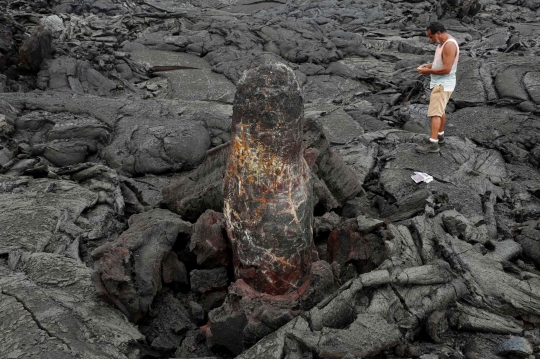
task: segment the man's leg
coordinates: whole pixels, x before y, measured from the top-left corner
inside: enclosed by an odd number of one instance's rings
[[[441,121],[441,116],[431,116],[431,132],[429,140],[424,144],[420,146],[416,147],[416,151],[423,154],[432,153],[436,153],[440,151],[438,141],[438,135],[439,129],[441,125],[442,119]]]
[[[446,119],[446,114],[443,114],[442,118],[441,116],[441,121],[438,132],[441,133],[439,132],[444,132],[444,128]]]
[[[443,115],[440,122],[438,135],[439,145],[444,145],[446,144],[444,134],[444,127],[446,119],[446,114],[443,114]]]
[[[445,116],[444,114],[442,118],[438,116],[432,116],[431,119],[431,139],[436,140],[438,139],[438,133],[443,131],[440,128],[444,126],[444,122],[442,120]]]
[[[443,88],[440,84],[432,89],[430,97],[430,102],[428,108],[428,115],[431,120],[431,129],[430,138],[426,144],[416,147],[416,151],[423,154],[430,153],[434,153],[439,152],[438,135],[439,130],[442,121],[441,118],[444,113],[444,107]]]

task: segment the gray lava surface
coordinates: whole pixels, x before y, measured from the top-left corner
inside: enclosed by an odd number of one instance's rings
[[[0,355],[1,359],[149,359],[153,358],[266,359],[374,358],[469,359],[540,358],[540,51],[540,1],[529,0],[0,0]],[[283,296],[260,294],[234,275],[234,260],[223,214],[223,189],[236,89],[244,71],[271,61],[290,66],[303,93],[302,155],[309,169],[312,190],[314,254],[306,284]],[[460,45],[457,85],[447,108],[446,141],[439,154],[420,155],[414,149],[430,133],[427,113],[429,77],[418,74],[415,67],[432,60],[435,48],[426,36],[426,26],[440,20]],[[416,184],[411,178],[415,171],[429,173],[434,181]]]

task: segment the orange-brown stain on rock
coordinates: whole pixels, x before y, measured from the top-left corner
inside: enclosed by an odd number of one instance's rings
[[[232,139],[224,182],[224,213],[227,231],[232,244],[236,276],[258,291],[270,294],[284,294],[298,289],[305,281],[313,258],[314,248],[312,235],[313,203],[309,169],[301,153],[301,142],[303,107],[301,90],[292,70],[281,64],[267,64],[245,72],[238,85],[233,111]]]

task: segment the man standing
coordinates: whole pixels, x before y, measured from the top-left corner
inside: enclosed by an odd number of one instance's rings
[[[424,153],[436,153],[440,151],[439,146],[445,144],[444,135],[444,127],[446,119],[445,110],[447,104],[456,84],[456,71],[459,58],[459,47],[457,42],[452,36],[447,33],[443,24],[439,23],[431,23],[427,28],[427,36],[431,42],[438,44],[432,64],[424,64],[418,67],[417,71],[422,74],[431,76],[430,86],[431,92],[428,110],[428,115],[431,119],[431,135],[428,141],[423,145],[416,148],[417,152]]]

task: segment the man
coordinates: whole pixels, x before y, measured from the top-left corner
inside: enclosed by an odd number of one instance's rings
[[[446,119],[445,110],[447,104],[456,84],[456,71],[459,58],[459,47],[457,42],[452,36],[447,33],[443,24],[439,23],[431,23],[427,28],[427,36],[431,42],[438,44],[432,64],[424,64],[418,67],[417,71],[422,74],[431,76],[430,87],[431,91],[428,111],[428,115],[431,119],[431,134],[429,140],[423,145],[416,148],[419,153],[436,153],[440,151],[439,145],[444,145],[444,127]]]

